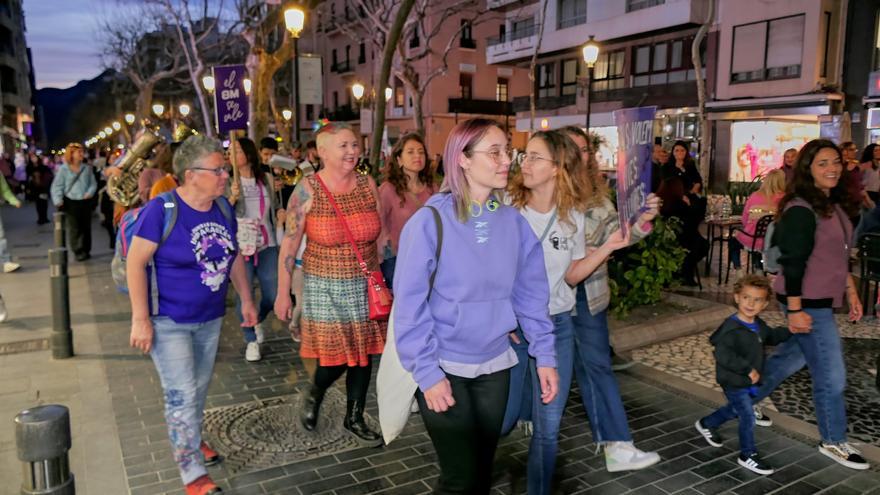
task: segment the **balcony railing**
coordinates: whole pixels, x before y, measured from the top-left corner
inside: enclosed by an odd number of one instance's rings
[[[572,94],[571,95],[567,95],[551,97],[540,97],[536,98],[536,110],[552,110],[575,104],[576,102],[576,95]],[[528,95],[523,97],[515,97],[513,103],[513,111],[517,112],[528,111],[530,110],[530,103]]]
[[[534,24],[529,26],[508,32],[500,36],[495,36],[487,38],[487,44],[490,46],[501,44],[516,40],[533,36],[536,32],[536,27]]]
[[[584,14],[575,17],[571,17],[559,20],[558,27],[559,29],[563,29],[586,23],[587,19],[585,12]]]
[[[474,39],[470,38],[461,38],[460,41],[460,48],[476,49],[476,42]]]
[[[332,64],[331,69],[333,72],[340,73],[345,73],[353,71],[353,67],[350,60],[346,60],[344,61],[339,61],[334,64]]]
[[[626,11],[627,13],[643,9],[665,4],[665,0],[626,0]]]
[[[335,110],[328,112],[328,119],[331,121],[347,121],[356,120],[360,118],[359,110],[354,108],[350,105],[342,105]]]
[[[481,99],[448,98],[448,109],[449,113],[460,113],[486,115],[513,115],[513,107],[511,103],[512,102]]]

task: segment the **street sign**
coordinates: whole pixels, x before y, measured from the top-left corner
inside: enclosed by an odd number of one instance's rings
[[[232,130],[238,130],[247,129],[248,115],[249,111],[247,95],[244,86],[244,80],[248,74],[245,65],[213,66],[213,75],[216,82],[216,88],[214,93],[215,101],[215,115],[218,132],[221,136]]]
[[[615,110],[613,114],[614,123],[617,127],[619,145],[617,171],[617,204],[620,226],[624,235],[631,224],[635,222],[645,207],[647,197],[651,190],[651,160],[653,148],[653,126],[657,106]]]

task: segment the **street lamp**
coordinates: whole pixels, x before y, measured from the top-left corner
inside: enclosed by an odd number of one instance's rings
[[[388,101],[392,98],[393,94],[393,92],[392,88],[388,87],[386,87],[384,91],[385,99],[387,101]]]
[[[213,94],[215,87],[215,81],[214,77],[210,75],[207,75],[202,78],[202,83],[203,87],[209,94]]]
[[[178,110],[180,115],[184,117],[187,117],[190,113],[191,112],[191,108],[187,103],[183,103],[179,105]]]
[[[586,93],[587,104],[586,107],[586,120],[585,122],[587,135],[589,136],[590,128],[591,87],[593,73],[593,69],[599,55],[599,47],[596,43],[593,35],[590,35],[588,40],[582,50],[583,54],[583,58],[586,64],[587,70]]]
[[[353,95],[357,102],[360,102],[361,98],[363,97],[365,92],[365,88],[362,84],[358,82],[353,84],[351,90]]]
[[[292,66],[293,86],[290,103],[292,114],[292,123],[291,127],[292,131],[291,142],[297,142],[299,134],[299,86],[298,39],[304,27],[305,17],[305,12],[297,7],[293,6],[285,10],[284,14],[285,26],[293,40]]]
[[[125,120],[128,125],[133,125],[136,119],[135,115],[131,113],[127,113],[124,117]]]
[[[249,78],[245,78],[244,80],[243,78],[243,85],[244,91],[246,95],[250,95],[252,87],[252,82]]]
[[[163,114],[165,109],[164,105],[160,103],[157,103],[152,105],[152,110],[156,116],[161,118],[162,114]]]
[[[119,131],[121,128],[122,127],[120,122],[116,121],[115,121],[111,124],[112,128],[116,131]]]
[[[104,128],[104,130],[105,134],[109,136],[110,135],[113,133],[113,129],[110,127],[108,126]]]
[[[293,116],[293,112],[289,109],[285,109],[283,110],[282,111],[282,116],[284,120],[289,122],[292,118]]]
[[[101,139],[105,139],[107,136],[107,135],[104,131],[100,131],[98,134]]]

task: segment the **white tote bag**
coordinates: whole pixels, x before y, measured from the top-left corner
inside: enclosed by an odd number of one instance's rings
[[[397,351],[394,330],[394,306],[388,322],[386,342],[379,366],[377,380],[377,392],[380,427],[386,444],[390,444],[404,429],[411,411],[411,407],[415,399],[414,395],[417,389],[417,385],[410,372],[406,371],[401,364]]]

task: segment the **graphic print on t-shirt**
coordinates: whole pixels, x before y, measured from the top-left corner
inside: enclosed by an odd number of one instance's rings
[[[556,229],[552,229],[548,237],[552,247],[556,250],[568,251],[571,249],[569,245],[571,237],[574,235],[572,234],[560,233]]]
[[[229,232],[224,226],[214,222],[205,222],[198,225],[192,229],[190,240],[197,263],[201,271],[201,283],[206,286],[213,292],[217,292],[222,286],[231,267],[231,263],[234,258],[235,247]]]

